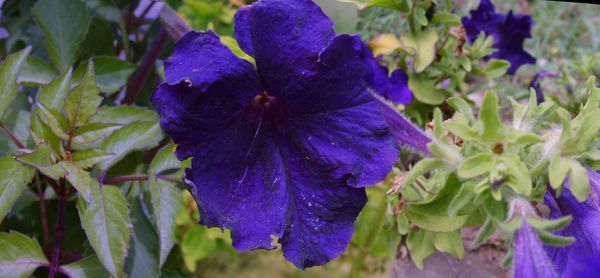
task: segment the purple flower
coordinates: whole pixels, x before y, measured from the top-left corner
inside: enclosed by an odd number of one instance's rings
[[[161,118],[161,126],[177,145],[176,153],[179,159],[193,158],[191,168],[186,169],[186,179],[199,207],[202,225],[230,229],[234,246],[239,250],[274,249],[272,243],[275,239],[281,244],[285,258],[301,268],[324,264],[340,254],[351,239],[354,221],[366,202],[365,187],[383,180],[399,156],[387,121],[393,117],[389,111],[382,110],[383,104],[368,92],[365,75],[368,70],[361,56],[362,44],[358,36],[343,35],[335,36],[332,23],[314,3],[308,0],[263,0],[240,9],[235,18],[235,35],[241,48],[256,60],[256,68],[249,62],[235,56],[213,32],[190,32],[177,42],[172,57],[165,62],[165,82],[158,87],[151,99]]]
[[[550,208],[550,217],[557,218],[567,215],[572,215],[573,219],[570,225],[557,233],[558,235],[575,237],[576,241],[571,245],[564,247],[555,247],[547,246],[546,248],[558,271],[562,273],[569,268],[573,268],[578,262],[577,258],[581,256],[591,256],[600,252],[600,174],[588,168],[587,170],[590,181],[590,194],[588,198],[585,202],[581,203],[573,196],[569,189],[569,179],[566,180],[563,190],[558,198],[553,197],[554,190],[548,190],[545,195],[545,202]]]
[[[513,269],[515,278],[541,278],[558,277],[554,270],[552,263],[549,259],[535,230],[523,219],[522,224],[515,236],[513,255]]]
[[[512,63],[507,73],[513,75],[519,67],[524,64],[535,64],[536,59],[523,49],[523,43],[526,38],[531,38],[531,28],[533,25],[533,21],[529,15],[515,15],[511,10],[507,15],[496,13],[493,4],[488,0],[481,0],[480,4],[477,10],[472,10],[469,17],[463,17],[462,21],[467,33],[467,37],[472,44],[483,30],[484,34],[494,36],[494,41],[492,46],[498,50],[485,58],[492,58],[505,59]]]
[[[586,256],[579,256],[573,259],[573,263],[564,271],[563,277],[572,278],[593,278],[598,277],[598,273],[600,273],[600,252],[595,254]]]
[[[366,77],[369,85],[376,93],[387,99],[392,101],[395,105],[399,104],[408,105],[412,100],[412,92],[408,86],[408,75],[403,71],[399,69],[392,72],[391,75],[388,75],[388,69],[379,63],[378,59],[374,57],[370,49],[365,45],[363,45],[365,61],[370,69]]]

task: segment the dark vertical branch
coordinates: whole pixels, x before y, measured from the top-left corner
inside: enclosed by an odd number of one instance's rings
[[[126,94],[123,100],[123,103],[128,104],[136,103],[135,102],[139,94],[148,78],[161,51],[167,43],[168,39],[168,35],[164,28],[161,28],[151,45],[143,59],[137,71],[128,80],[126,87]]]
[[[47,214],[45,198],[45,193],[41,185],[40,178],[38,174],[36,174],[35,179],[35,181],[37,189],[39,206],[40,206],[40,215],[41,219],[43,236],[44,246],[44,250],[47,251],[49,247],[50,242],[49,237],[49,231],[47,218]]]
[[[192,30],[182,18],[172,9],[168,5],[164,5],[159,16],[161,23],[173,40],[178,41],[184,35],[188,32]]]
[[[58,199],[57,218],[55,233],[54,238],[55,238],[54,247],[52,253],[51,263],[48,277],[52,278],[55,277],[56,273],[61,271],[59,266],[62,248],[62,244],[64,233],[66,207],[65,182],[62,178],[59,184],[59,192],[57,192]]]

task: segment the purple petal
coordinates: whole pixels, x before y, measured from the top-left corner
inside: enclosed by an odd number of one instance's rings
[[[408,77],[405,72],[399,69],[396,70],[388,77],[388,69],[379,63],[378,59],[374,57],[371,51],[365,43],[361,44],[362,50],[361,55],[367,67],[367,72],[365,78],[369,88],[373,90],[380,95],[385,98],[392,101],[395,104],[401,104],[408,105],[412,100],[412,92],[408,86]]]
[[[408,105],[412,100],[412,92],[408,86],[408,75],[403,71],[398,69],[391,73],[390,80],[391,87],[388,94],[391,101],[395,104],[401,104]]]
[[[477,9],[470,12],[470,17],[462,17],[463,26],[464,26],[467,33],[467,37],[472,44],[477,38],[482,31],[489,35],[494,33],[497,27],[497,25],[504,21],[505,16],[500,14],[496,13],[493,5],[490,0],[481,0],[480,4]]]
[[[545,252],[541,242],[533,228],[524,220],[521,227],[517,232],[515,237],[513,255],[513,269],[515,278],[539,278],[558,277],[555,272],[552,264]]]
[[[523,43],[525,39],[531,37],[531,30],[533,22],[530,16],[526,15],[515,15],[510,11],[503,22],[499,24],[497,29],[494,34],[494,42],[492,46],[499,50],[491,55],[490,58],[497,58],[507,60],[511,62],[511,66],[506,73],[513,75],[521,65],[528,64],[535,64],[536,59],[533,57],[523,49]]]
[[[590,178],[590,194],[588,198],[585,202],[581,203],[575,199],[569,189],[569,180],[566,181],[560,197],[554,199],[552,190],[548,190],[545,195],[545,202],[550,208],[550,216],[556,218],[568,215],[572,215],[573,219],[570,225],[556,233],[562,236],[573,236],[577,240],[572,244],[565,247],[557,247],[547,246],[548,254],[556,266],[558,271],[562,272],[567,268],[572,268],[572,265],[577,263],[576,257],[581,256],[590,256],[600,252],[600,174],[588,168],[588,175]]]
[[[577,256],[577,258],[573,258],[573,263],[568,266],[562,277],[575,278],[593,278],[598,277],[598,273],[600,273],[600,252],[595,254],[586,256]]]
[[[256,71],[251,63],[236,56],[226,47],[221,43],[219,37],[210,30],[205,32],[189,32],[180,39],[176,44],[171,57],[165,61],[165,81],[172,85],[176,84],[183,80],[187,80],[190,84],[187,84],[199,88],[204,91],[214,82],[220,80],[232,79],[232,82],[247,82],[251,91],[258,85]]]
[[[335,35],[332,22],[315,3],[309,0],[262,0],[241,8],[235,16],[235,35],[242,49],[247,53],[255,58],[261,81],[265,89],[271,94],[281,93],[296,90],[295,85],[312,71],[319,53]]]

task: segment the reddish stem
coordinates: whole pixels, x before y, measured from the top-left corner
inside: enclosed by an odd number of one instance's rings
[[[0,128],[9,138],[17,147],[21,149],[25,147],[23,143],[7,128],[5,127],[3,123],[0,122]]]
[[[155,63],[160,53],[166,44],[168,40],[168,35],[166,31],[162,28],[161,28],[151,45],[143,59],[138,69],[133,76],[129,77],[126,87],[126,94],[123,100],[123,103],[128,104],[133,104],[136,100],[144,85],[148,78],[151,73]]]
[[[57,272],[60,272],[59,266],[61,255],[62,248],[62,244],[64,232],[65,220],[66,206],[65,183],[63,178],[59,185],[59,190],[57,193],[58,198],[58,202],[57,215],[58,215],[54,237],[55,237],[54,247],[52,253],[51,263],[48,278],[54,278]]]
[[[39,201],[40,211],[42,226],[44,245],[44,250],[48,250],[49,246],[49,231],[47,217],[45,198],[45,195],[39,179],[39,175],[35,175],[35,179],[37,190]]]

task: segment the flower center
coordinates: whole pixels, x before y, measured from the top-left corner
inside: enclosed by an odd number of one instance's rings
[[[288,106],[280,100],[264,91],[254,97],[246,110],[245,114],[248,120],[268,127],[271,126],[280,126],[287,120],[289,112]]]

